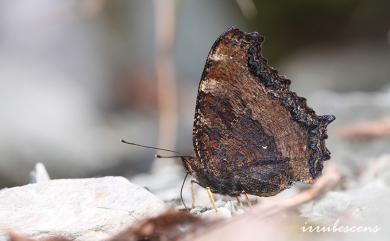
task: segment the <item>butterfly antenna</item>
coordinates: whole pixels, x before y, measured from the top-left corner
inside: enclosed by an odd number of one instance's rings
[[[181,186],[180,193],[180,198],[183,205],[186,210],[188,210],[188,209],[184,201],[183,196],[183,189],[187,178],[189,174],[189,172],[187,172],[184,178],[183,182]]]
[[[153,149],[157,150],[166,151],[178,154],[178,155],[185,156],[180,153],[172,150],[161,148],[150,146],[143,145],[127,141],[123,139],[119,140],[123,143],[135,146],[144,147],[144,148]]]
[[[163,156],[161,155],[157,154],[156,153],[155,158],[192,158],[192,156],[180,155],[167,156]]]

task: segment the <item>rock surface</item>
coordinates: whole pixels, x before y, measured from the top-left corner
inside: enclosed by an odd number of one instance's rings
[[[140,219],[156,215],[165,210],[165,206],[163,202],[145,189],[132,183],[121,177],[103,177],[103,178],[55,180],[18,187],[0,190],[0,241],[6,240],[5,232],[9,230],[38,239],[55,235],[59,235],[72,240],[104,240],[120,231]]]

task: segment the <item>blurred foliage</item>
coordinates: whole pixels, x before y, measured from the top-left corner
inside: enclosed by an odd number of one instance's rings
[[[239,10],[238,1],[251,1],[256,7],[256,16],[245,19],[248,25],[245,31],[257,31],[266,36],[267,42],[264,46],[264,50],[271,62],[278,61],[283,57],[310,45],[327,44],[341,45],[367,41],[388,41],[387,37],[390,26],[390,0],[294,0],[233,0],[229,1],[217,0],[196,2],[200,5],[208,4],[212,9],[216,3],[220,5],[220,9],[214,9],[216,16],[220,10],[224,15],[228,15],[231,20],[226,26],[238,26],[244,16]],[[108,1],[105,12],[108,13],[108,19],[111,25],[111,29],[115,29],[121,32],[128,30],[128,25],[123,30],[118,26],[118,22],[132,22],[136,20],[133,15],[137,15],[139,8],[150,8],[150,18],[153,18],[153,11],[151,1],[142,5],[137,1]],[[176,0],[176,7],[179,22],[182,15],[188,13],[182,11],[185,4],[193,0]],[[208,13],[199,12],[199,18]]]
[[[258,13],[255,18],[248,20],[251,25],[258,31],[266,36],[267,42],[272,42],[272,45],[267,43],[264,47],[266,53],[269,58],[276,61],[285,55],[298,50],[302,47],[306,47],[310,45],[320,44],[325,42],[340,45],[351,42],[374,41],[387,41],[387,36],[390,26],[390,1],[386,0],[315,0],[299,0],[295,1],[287,0],[254,0]]]

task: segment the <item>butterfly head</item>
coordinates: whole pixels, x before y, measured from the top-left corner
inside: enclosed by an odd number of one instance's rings
[[[181,156],[180,158],[182,162],[183,166],[187,173],[192,174],[194,173],[194,171],[191,165],[191,163],[193,163],[195,158],[192,156]]]

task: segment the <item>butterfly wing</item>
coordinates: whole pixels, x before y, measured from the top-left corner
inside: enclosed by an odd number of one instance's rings
[[[195,160],[192,165],[192,169],[201,185],[208,186],[215,192],[232,195],[237,195],[242,191],[252,194],[263,196],[274,195],[287,187],[294,181],[302,181],[310,183],[321,174],[323,161],[329,159],[330,154],[324,144],[327,124],[333,120],[334,116],[318,116],[306,104],[306,100],[298,96],[289,90],[290,81],[277,73],[261,55],[261,43],[264,39],[257,33],[244,33],[237,29],[231,29],[220,36],[214,44],[208,56],[199,86],[193,132],[193,142],[195,153]]]

